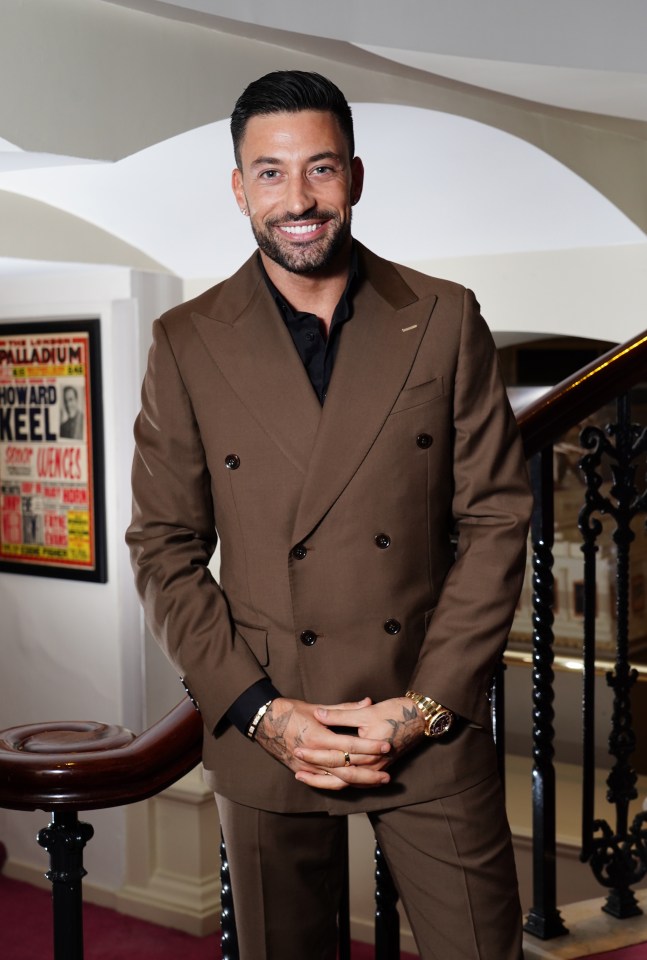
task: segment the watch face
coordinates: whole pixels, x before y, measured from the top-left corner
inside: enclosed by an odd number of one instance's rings
[[[448,732],[452,725],[453,719],[453,714],[449,711],[445,711],[435,718],[431,727],[431,735],[435,737],[440,736]]]

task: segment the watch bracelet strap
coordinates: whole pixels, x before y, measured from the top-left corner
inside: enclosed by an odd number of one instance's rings
[[[418,707],[425,721],[425,735],[430,736],[433,722],[439,716],[445,713],[452,715],[450,710],[428,696],[410,690],[404,695],[408,698]]]

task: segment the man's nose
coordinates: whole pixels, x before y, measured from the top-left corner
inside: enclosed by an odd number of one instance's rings
[[[306,177],[297,177],[289,179],[286,201],[287,199],[287,209],[294,214],[301,215],[315,205],[314,193],[311,185]]]

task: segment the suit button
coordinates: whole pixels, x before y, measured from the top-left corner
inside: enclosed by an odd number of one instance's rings
[[[227,469],[234,470],[238,469],[240,465],[240,459],[238,455],[234,454],[228,454],[225,459],[225,465]]]
[[[306,547],[302,544],[298,544],[292,549],[291,553],[292,557],[299,560],[305,558],[308,552]]]
[[[310,630],[304,630],[300,635],[300,639],[303,644],[307,646],[311,646],[315,644],[317,640],[317,634]]]
[[[433,444],[433,439],[430,435],[426,433],[421,433],[416,438],[416,442],[419,447],[423,449],[429,448]]]
[[[397,620],[393,619],[388,619],[384,624],[384,629],[388,634],[395,635],[399,633],[401,629],[401,624]]]
[[[385,549],[389,547],[391,543],[391,539],[388,535],[384,534],[379,534],[374,537],[375,544],[381,549]]]

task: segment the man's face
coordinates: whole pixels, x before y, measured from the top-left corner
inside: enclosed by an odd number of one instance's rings
[[[233,190],[241,210],[247,210],[255,238],[263,254],[288,271],[300,274],[315,273],[333,265],[338,255],[348,250],[350,243],[351,207],[361,196],[363,169],[359,158],[349,159],[346,141],[333,114],[319,111],[302,111],[294,113],[285,112],[252,117],[247,123],[240,149],[241,169],[235,168],[232,177]]]
[[[77,413],[78,405],[77,397],[74,390],[70,388],[65,388],[63,395],[64,406],[68,417],[72,417]]]

